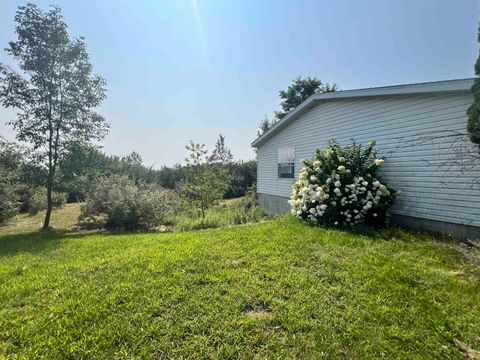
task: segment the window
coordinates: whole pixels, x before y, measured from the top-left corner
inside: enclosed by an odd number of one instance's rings
[[[283,147],[278,149],[278,178],[294,178],[295,151],[295,148],[292,146]]]

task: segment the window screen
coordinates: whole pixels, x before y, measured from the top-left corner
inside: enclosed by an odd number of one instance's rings
[[[295,152],[295,148],[292,146],[283,147],[278,149],[278,178],[294,178],[294,174]]]

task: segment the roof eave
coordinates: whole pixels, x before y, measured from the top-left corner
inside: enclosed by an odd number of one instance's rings
[[[440,93],[465,92],[470,90],[471,85],[473,84],[474,78],[469,78],[465,79],[460,79],[434,82],[403,85],[362,89],[358,89],[316,94],[312,95],[294,109],[263,134],[251,143],[251,147],[256,147],[268,138],[276,131],[293,118],[312,107],[315,102],[326,100],[335,99],[365,97],[401,95]]]

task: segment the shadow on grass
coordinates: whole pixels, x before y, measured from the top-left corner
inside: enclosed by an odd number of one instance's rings
[[[40,230],[29,232],[0,235],[0,257],[14,255],[21,252],[34,253],[40,253],[45,251],[54,250],[64,240],[80,240],[89,236],[123,236],[147,234],[163,234],[167,233],[152,230],[134,231],[129,231],[122,229],[81,230],[71,230],[73,229],[58,230],[52,229],[44,231]]]
[[[64,230],[49,230],[47,231],[37,231],[25,233],[9,234],[0,236],[0,257],[4,256],[13,255],[20,252],[35,253],[42,253],[40,252],[51,250],[56,248],[61,240],[72,239],[80,239],[93,234],[91,233],[81,233]]]

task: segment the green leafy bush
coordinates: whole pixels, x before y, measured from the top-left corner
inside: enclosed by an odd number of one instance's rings
[[[52,203],[54,208],[59,208],[64,206],[67,200],[67,195],[64,193],[53,191],[52,194]]]
[[[163,224],[167,221],[167,217],[172,214],[178,203],[178,199],[176,193],[151,184],[137,184],[126,176],[114,175],[109,177],[103,177],[98,180],[88,195],[86,203],[81,209],[80,220],[88,222],[103,217],[105,220],[105,226],[109,228],[122,228],[127,230],[150,229]]]
[[[39,213],[38,212],[47,208],[47,200],[46,195],[44,190],[38,190],[33,192],[28,200],[28,213],[32,216],[33,216]]]
[[[14,188],[6,181],[2,181],[0,178],[0,225],[5,223],[12,218],[17,215],[19,209],[18,204],[18,199],[15,193]]]
[[[253,184],[253,186],[247,189],[247,190],[244,197],[242,202],[243,204],[244,210],[247,211],[255,208],[258,207],[258,200],[257,195],[256,184]]]
[[[387,210],[394,200],[396,191],[381,181],[378,172],[384,161],[383,157],[378,159],[374,141],[370,143],[364,151],[360,145],[353,142],[348,146],[343,146],[333,139],[326,150],[317,149],[314,160],[303,160],[304,167],[301,171],[299,180],[293,184],[291,197],[289,201],[294,215],[308,222],[338,226],[354,225],[364,223],[368,225],[384,225],[388,220]]]
[[[30,201],[33,195],[39,189],[26,184],[17,184],[15,187],[15,192],[17,196],[19,203],[19,211],[23,213],[28,212],[29,212],[29,209]]]
[[[31,216],[38,214],[41,210],[45,210],[47,207],[47,195],[45,189],[37,189],[31,193],[28,200],[28,207],[27,205],[28,212]],[[66,194],[53,191],[52,194],[52,204],[54,208],[58,208],[63,206],[66,202]]]

